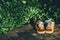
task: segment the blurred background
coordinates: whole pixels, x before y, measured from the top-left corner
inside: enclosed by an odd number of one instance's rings
[[[60,0],[0,0],[0,33],[6,33],[10,31],[11,30],[13,30],[18,28],[26,24],[29,24],[31,22],[29,21],[34,21],[34,22],[39,19],[40,20],[42,21],[50,19],[54,20],[56,23],[56,24],[60,26],[60,19],[59,21],[60,17]]]

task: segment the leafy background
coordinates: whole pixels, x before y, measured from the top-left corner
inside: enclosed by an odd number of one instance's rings
[[[39,19],[43,21],[49,19],[53,19],[58,25],[60,22],[59,20],[60,16],[60,9],[59,2],[60,0],[0,0],[0,33],[6,33],[10,30],[13,30],[22,26],[27,23],[29,23],[31,18],[33,18],[35,22],[38,18]]]

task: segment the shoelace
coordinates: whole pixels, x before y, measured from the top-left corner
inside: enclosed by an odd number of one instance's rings
[[[38,25],[39,27],[44,26],[44,23],[40,21]]]
[[[49,22],[48,25],[48,27],[51,27],[51,22]]]
[[[46,26],[51,27],[51,21],[52,23],[51,19],[44,21],[49,24]]]

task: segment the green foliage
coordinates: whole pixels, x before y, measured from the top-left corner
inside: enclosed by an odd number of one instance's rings
[[[1,0],[1,2],[0,2],[0,33],[7,33],[9,30],[12,30],[15,29],[24,25],[25,23],[29,23],[29,19],[33,18],[35,22],[37,19],[39,19],[43,21],[43,20],[46,20],[46,19],[53,19],[54,21],[57,21],[60,18],[60,14],[59,13],[60,11],[59,11],[60,10],[59,8],[57,8],[57,4],[54,4],[54,5],[50,5],[46,1],[43,1],[41,0],[41,1],[38,0],[5,0],[5,1],[4,0]],[[51,4],[52,2],[55,2],[51,0],[49,1],[48,1]],[[42,2],[41,2],[42,1]],[[45,2],[46,2],[46,3]]]

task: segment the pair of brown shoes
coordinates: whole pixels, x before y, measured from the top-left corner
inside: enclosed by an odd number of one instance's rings
[[[47,23],[46,27],[44,27],[44,22],[43,22],[39,20],[38,20],[35,25],[36,30],[38,34],[50,33],[53,33],[54,29],[55,22],[51,21],[52,20],[46,20],[45,23]]]

